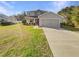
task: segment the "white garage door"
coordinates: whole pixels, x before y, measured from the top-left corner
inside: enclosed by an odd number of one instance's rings
[[[58,19],[40,19],[39,21],[39,25],[43,27],[56,28],[60,28],[60,24]]]

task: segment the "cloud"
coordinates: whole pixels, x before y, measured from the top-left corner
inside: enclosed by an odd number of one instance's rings
[[[68,6],[68,2],[66,1],[54,1],[52,2],[51,3],[51,8],[49,10],[57,13],[59,11],[63,8],[67,6]]]
[[[2,1],[0,3],[0,13],[4,14],[9,16],[14,14],[15,13],[17,12],[15,11],[14,10],[14,6],[12,5],[10,5],[15,2],[11,2],[11,4],[8,2]]]
[[[21,13],[23,11],[15,11],[10,9],[6,9],[5,7],[0,5],[0,13],[3,14],[8,15],[6,16],[15,15]]]
[[[14,6],[13,6],[7,2],[3,1],[0,2],[1,3],[7,7],[10,8],[14,8]],[[11,3],[12,3],[12,2],[11,1]]]
[[[0,6],[0,13],[4,14],[10,16],[8,15],[13,15],[14,14],[13,10],[7,9],[3,6]]]
[[[67,6],[67,1],[55,1],[57,2],[53,2],[53,5],[57,7],[59,9],[63,7]]]
[[[8,10],[5,8],[1,6],[0,7],[0,13],[6,14]]]

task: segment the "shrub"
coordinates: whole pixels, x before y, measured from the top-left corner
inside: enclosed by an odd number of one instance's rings
[[[6,26],[7,25],[11,25],[15,23],[10,22],[1,22],[1,25]]]
[[[63,27],[66,26],[74,27],[76,26],[72,23],[70,24],[69,22],[69,24],[64,22],[60,24],[62,28]]]
[[[22,20],[22,22],[25,26],[26,24],[26,20]]]

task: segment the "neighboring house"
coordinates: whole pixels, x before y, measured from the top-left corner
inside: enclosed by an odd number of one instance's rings
[[[5,18],[1,18],[0,16],[0,25],[1,23],[1,22],[5,20]]]
[[[9,16],[7,20],[8,22],[17,23],[17,20],[15,16]]]
[[[7,19],[7,16],[3,14],[0,14],[0,22],[3,20]]]
[[[39,16],[38,15],[39,21],[39,26],[52,28],[60,28],[60,24],[64,18],[61,16],[52,12],[48,12],[43,14]]]
[[[0,17],[0,25],[1,23],[8,24],[12,24],[17,22],[16,18],[13,16],[7,16],[5,17]]]

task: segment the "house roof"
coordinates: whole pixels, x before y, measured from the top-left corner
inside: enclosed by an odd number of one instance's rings
[[[25,18],[30,19],[37,19],[37,17],[30,16],[26,16]]]
[[[46,12],[46,13],[39,15],[38,18],[48,15],[50,18],[52,15],[52,18],[60,18],[64,19],[64,17],[52,12]]]

